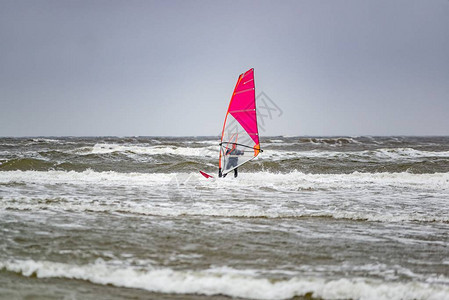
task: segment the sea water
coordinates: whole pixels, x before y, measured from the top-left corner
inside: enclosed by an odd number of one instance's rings
[[[198,169],[216,176],[219,146],[217,137],[111,137],[0,138],[0,299],[226,299],[230,298],[265,299],[449,299],[449,137],[269,137],[261,140],[262,153],[254,160],[239,168],[239,178],[207,179],[199,174]]]

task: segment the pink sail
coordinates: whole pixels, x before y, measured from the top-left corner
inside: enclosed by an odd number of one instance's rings
[[[255,94],[254,69],[251,69],[240,75],[233,93],[225,119],[222,134],[220,146],[219,167],[224,175],[225,174],[254,158],[259,154],[260,150],[259,135],[258,133]]]
[[[256,144],[259,144],[259,140],[257,126],[257,122],[255,98],[254,69],[250,69],[250,70],[240,76],[234,93],[230,103],[228,111],[240,124],[246,131]]]

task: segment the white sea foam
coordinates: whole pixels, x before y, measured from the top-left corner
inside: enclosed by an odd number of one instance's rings
[[[210,140],[198,140],[188,141],[184,143],[195,144],[205,144],[214,145],[214,146],[218,145],[218,143],[219,137],[216,138],[218,139]]]
[[[63,142],[61,140],[46,138],[36,138],[32,139],[33,142],[38,143],[59,143]]]
[[[393,159],[408,158],[426,158],[437,157],[441,158],[444,157],[449,158],[449,151],[432,151],[418,150],[411,148],[384,148],[382,149],[374,150],[374,155],[380,158],[389,158]],[[371,155],[372,151],[363,151],[362,153],[366,155]]]
[[[137,173],[121,173],[113,171],[102,172],[98,172],[91,170],[87,170],[82,172],[70,171],[52,171],[4,171],[0,172],[0,183],[9,183],[14,182],[18,183],[55,184],[60,184],[62,183],[78,185],[90,184],[101,185],[126,185],[130,184],[135,185],[150,185],[155,183],[158,184],[168,182],[173,178],[173,174],[159,174]]]
[[[342,152],[338,151],[314,150],[307,151],[275,150],[267,149],[255,159],[283,160],[285,159],[306,158],[349,158],[365,160],[400,160],[430,158],[449,158],[449,151],[432,151],[418,150],[411,148],[381,148],[381,149],[357,151],[346,151]],[[197,143],[203,143],[208,146],[202,147],[180,147],[172,145],[153,145],[151,146],[142,144],[136,145],[98,143],[91,147],[84,147],[73,150],[69,152],[81,155],[94,154],[120,153],[138,155],[173,155],[191,157],[199,157],[216,158],[220,147],[209,141],[201,141]],[[280,140],[274,140],[268,145],[281,145]],[[293,145],[290,142],[285,145]]]
[[[382,222],[449,222],[448,209],[446,200],[449,195],[449,173],[424,174],[396,173],[309,174],[298,172],[279,174],[266,172],[244,173],[236,179],[231,178],[207,180],[198,173],[149,174],[141,173],[97,172],[89,170],[83,172],[67,171],[0,171],[0,184],[5,185],[6,192],[1,194],[0,208],[19,210],[46,210],[83,212],[88,211],[137,214],[159,216],[206,216],[256,218],[291,218],[314,217]],[[241,195],[243,201],[234,201],[231,206],[227,200],[231,195],[237,199]],[[35,192],[30,192],[27,186],[32,186]],[[338,195],[344,195],[346,200],[342,201]],[[118,192],[122,191],[132,191],[133,194]],[[329,198],[329,193],[335,196]],[[179,202],[180,198],[186,202]]]
[[[218,146],[200,147],[188,147],[166,146],[158,146],[136,145],[105,144],[96,144],[92,147],[91,151],[85,154],[102,154],[118,152],[125,153],[131,153],[143,155],[177,155],[184,156],[207,157],[217,157],[218,150]]]
[[[269,187],[275,190],[290,189],[296,190],[319,189],[350,189],[371,186],[408,187],[418,189],[432,189],[445,190],[449,189],[449,173],[415,174],[406,172],[396,173],[385,172],[381,173],[362,173],[356,172],[348,174],[308,174],[300,172],[282,173],[259,172],[251,173],[242,173],[237,180],[227,178],[223,180],[217,179],[206,180],[198,173],[121,173],[113,171],[99,172],[88,170],[82,172],[68,171],[18,171],[0,171],[0,183],[4,184],[13,182],[28,183],[51,184],[65,183],[70,184],[80,184],[115,185],[119,184],[128,185],[140,185],[145,186],[158,185],[178,179],[186,181],[193,179],[190,183],[199,182],[214,188],[221,187]]]
[[[79,203],[57,202],[50,205],[41,203],[39,201],[32,203],[29,201],[22,203],[16,201],[12,202],[3,201],[0,205],[0,209],[11,209],[20,211],[53,210],[61,211],[84,212],[119,213],[165,217],[181,217],[185,216],[196,217],[214,217],[237,218],[255,218],[278,219],[309,218],[329,218],[345,220],[364,221],[388,223],[413,222],[424,222],[449,223],[449,216],[431,216],[413,213],[397,213],[393,214],[389,213],[334,211],[331,212],[327,211],[317,212],[292,210],[290,211],[279,209],[279,211],[270,211],[266,209],[255,208],[247,209],[240,207],[234,208],[200,207],[194,207],[188,208],[179,206],[177,207],[165,207],[134,205],[127,203],[123,205],[105,205],[105,203]]]
[[[320,138],[308,137],[310,138],[304,137],[300,137],[299,139],[301,143],[310,143],[316,145],[324,145],[334,147],[339,146],[343,146],[347,144],[362,144],[354,138],[350,137],[328,137]]]
[[[380,160],[390,160],[388,161],[429,158],[449,158],[449,151],[432,151],[418,150],[411,148],[380,148],[382,149],[358,151],[347,151],[343,152],[335,151],[316,150],[306,151],[286,151],[282,150],[270,151],[268,150],[264,151],[260,158],[265,159],[278,160],[300,158],[348,158],[366,160],[371,160],[375,159]]]
[[[290,299],[296,296],[312,295],[314,297],[326,299],[348,299],[371,300],[396,299],[406,300],[410,299],[435,300],[449,299],[449,286],[445,285],[413,281],[403,282],[387,282],[365,278],[352,278],[330,279],[294,276],[289,279],[278,279],[263,277],[254,270],[236,270],[229,268],[219,268],[204,270],[174,270],[167,268],[139,267],[109,265],[101,260],[85,265],[77,265],[45,261],[21,260],[0,261],[0,269],[28,276],[34,275],[39,278],[63,278],[85,280],[97,284],[131,288],[139,288],[154,292],[184,294],[221,295],[251,299]]]
[[[286,143],[282,140],[276,139],[272,139],[270,140],[269,141],[269,142],[274,143]]]

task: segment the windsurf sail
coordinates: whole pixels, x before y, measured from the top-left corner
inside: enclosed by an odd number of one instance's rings
[[[219,173],[226,174],[238,167],[253,159],[261,152],[258,132],[255,93],[254,69],[251,69],[240,75],[237,81],[226,115],[223,127],[220,145],[219,162]]]

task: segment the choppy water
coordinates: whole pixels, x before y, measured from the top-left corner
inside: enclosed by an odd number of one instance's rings
[[[239,169],[239,178],[205,179],[198,173],[200,169],[215,175],[219,143],[215,137],[155,138],[130,138],[97,137],[93,138],[0,138],[0,298],[11,299],[31,298],[52,299],[124,299],[128,298],[169,299],[225,299],[229,297],[261,299],[449,299],[449,137],[271,137],[262,140],[263,154]]]

